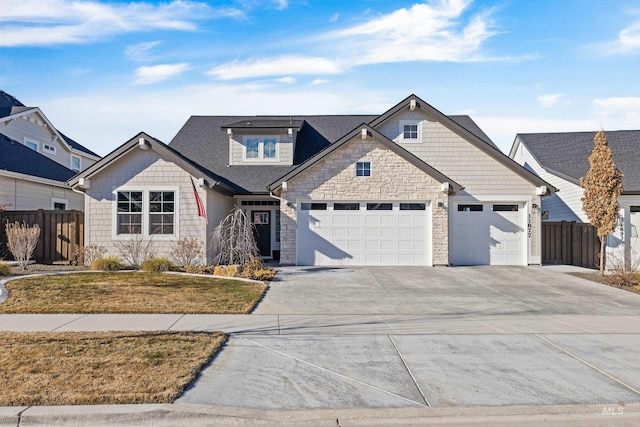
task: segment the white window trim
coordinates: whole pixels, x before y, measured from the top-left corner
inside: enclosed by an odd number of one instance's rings
[[[27,144],[29,143],[34,144],[35,144],[37,148],[35,151],[37,152],[41,152],[40,145],[40,143],[39,142],[25,137],[24,140],[24,145],[31,149]]]
[[[405,143],[410,144],[423,143],[422,126],[422,120],[399,120],[399,141]],[[417,125],[417,129],[418,137],[415,139],[404,139],[404,125]]]
[[[73,168],[73,160],[74,158],[78,158],[79,160],[79,167],[78,172],[82,171],[82,158],[81,156],[71,155],[70,158],[70,169],[75,171],[76,169]]]
[[[52,143],[43,143],[42,146],[42,152],[46,154],[53,155],[57,155],[57,147]],[[44,147],[47,146],[53,148],[53,150],[49,150]]]
[[[179,200],[180,192],[179,187],[173,186],[146,186],[129,186],[114,188],[112,191],[113,198],[112,207],[112,238],[116,240],[127,240],[141,236],[146,239],[157,240],[179,240],[180,212],[179,210],[180,206]],[[175,192],[174,211],[174,234],[149,234],[149,193],[153,191],[171,191]],[[124,191],[140,191],[143,193],[142,224],[142,234],[118,234],[117,201],[117,193]],[[195,209],[195,200],[194,202],[194,211]]]
[[[242,140],[243,150],[243,161],[250,162],[279,162],[280,140],[279,135],[244,135]],[[276,153],[275,158],[264,158],[264,139],[275,139],[276,143]],[[247,139],[258,139],[258,158],[247,158]]]
[[[65,204],[65,210],[68,210],[69,206],[69,203],[67,199],[53,198],[51,198],[51,210],[54,210],[54,207],[55,203]]]

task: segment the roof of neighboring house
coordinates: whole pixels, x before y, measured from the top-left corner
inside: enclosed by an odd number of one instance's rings
[[[6,117],[24,112],[32,109],[36,110],[36,107],[27,107],[23,104],[15,97],[1,90],[0,91],[0,119]],[[62,133],[56,129],[56,130],[70,147],[74,149],[99,158],[100,156]]]
[[[380,117],[379,115],[304,115],[302,116],[191,116],[171,142],[170,146],[189,158],[195,159],[206,169],[227,179],[228,184],[236,188],[237,194],[266,193],[266,186],[274,182],[316,154],[364,123],[368,124]],[[225,129],[247,122],[254,124],[259,123],[261,128],[268,128],[267,123],[273,123],[280,127],[295,127],[298,122],[301,126],[296,139],[293,166],[255,165],[229,165],[229,138]],[[492,147],[497,148],[469,116],[448,116],[452,121],[468,130],[472,134],[484,141]]]
[[[6,171],[48,179],[57,181],[64,182],[76,174],[74,171],[27,147],[23,144],[0,134],[0,167],[0,171]]]
[[[550,173],[561,174],[569,178],[575,183],[579,183],[579,179],[585,176],[589,168],[588,158],[593,150],[595,132],[567,132],[565,133],[539,133],[517,134],[516,141],[520,140],[542,167]],[[616,167],[621,170],[624,175],[623,179],[624,193],[640,192],[640,130],[625,130],[621,131],[605,131],[608,144],[612,150]]]

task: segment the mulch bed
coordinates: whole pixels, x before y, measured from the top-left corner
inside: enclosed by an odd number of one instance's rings
[[[619,280],[615,276],[610,274],[606,274],[602,276],[598,273],[581,273],[575,272],[568,274],[581,278],[599,283],[616,288],[635,293],[640,293],[640,284],[636,282],[629,284],[621,284]]]

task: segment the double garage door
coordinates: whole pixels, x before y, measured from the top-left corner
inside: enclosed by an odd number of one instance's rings
[[[428,202],[368,202],[318,202],[298,204],[297,260],[298,265],[431,265],[430,249],[431,236],[430,213],[430,206]]]
[[[523,203],[499,202],[501,203],[453,203],[450,218],[450,263],[454,265],[527,265],[526,215]]]

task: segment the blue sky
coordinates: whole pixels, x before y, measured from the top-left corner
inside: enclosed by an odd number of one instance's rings
[[[103,156],[142,130],[168,143],[190,115],[381,113],[413,92],[446,114],[469,114],[504,152],[509,149],[516,133],[558,131],[640,129],[640,6],[636,0],[446,0],[420,1],[366,0],[362,1],[266,0],[192,1],[0,0],[0,88],[30,106],[39,106],[57,128]]]

